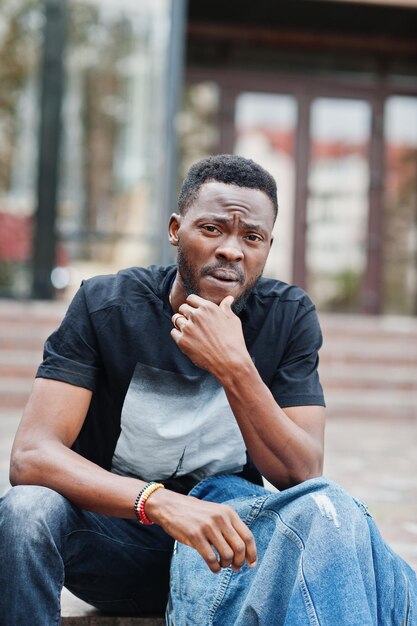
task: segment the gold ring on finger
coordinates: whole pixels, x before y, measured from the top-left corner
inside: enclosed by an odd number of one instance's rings
[[[181,317],[182,318],[186,321],[186,317],[184,315],[177,313],[173,316],[172,320],[173,324],[177,330],[181,331],[181,329],[178,325],[178,321]]]

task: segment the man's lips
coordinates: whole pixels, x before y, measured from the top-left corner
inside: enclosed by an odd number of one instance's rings
[[[240,282],[240,277],[237,273],[232,270],[228,270],[219,268],[220,269],[213,270],[208,273],[208,275],[218,280],[228,282]]]

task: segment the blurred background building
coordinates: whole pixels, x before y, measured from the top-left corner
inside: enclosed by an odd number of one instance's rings
[[[0,295],[16,298],[51,298],[70,294],[83,277],[132,265],[166,262],[172,259],[166,240],[166,218],[174,209],[178,182],[195,159],[218,152],[235,153],[256,159],[277,178],[281,211],[276,228],[276,241],[265,273],[304,286],[323,311],[417,315],[417,13],[417,1],[267,0],[236,0],[201,2],[194,0],[6,0],[1,0],[0,30]]]

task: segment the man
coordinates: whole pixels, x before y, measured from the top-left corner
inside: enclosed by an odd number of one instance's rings
[[[177,267],[122,270],[119,274],[85,281],[71,304],[61,327],[46,341],[44,358],[15,440],[11,462],[11,489],[0,504],[0,572],[2,625],[59,623],[61,585],[104,611],[130,614],[164,609],[171,584],[166,622],[177,626],[215,624],[353,625],[415,623],[416,580],[413,571],[384,545],[363,505],[321,476],[323,459],[324,403],[317,371],[321,335],[314,307],[303,290],[261,277],[270,248],[277,207],[275,182],[267,172],[250,160],[225,155],[202,160],[191,168],[181,190],[177,213],[170,216],[169,239],[178,250]],[[262,488],[261,474],[280,491],[273,493]]]

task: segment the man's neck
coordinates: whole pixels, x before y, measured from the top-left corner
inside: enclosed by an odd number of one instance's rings
[[[185,302],[186,296],[185,289],[179,276],[178,272],[177,272],[170,291],[169,296],[169,302],[171,306],[173,313],[176,313],[181,305]]]

